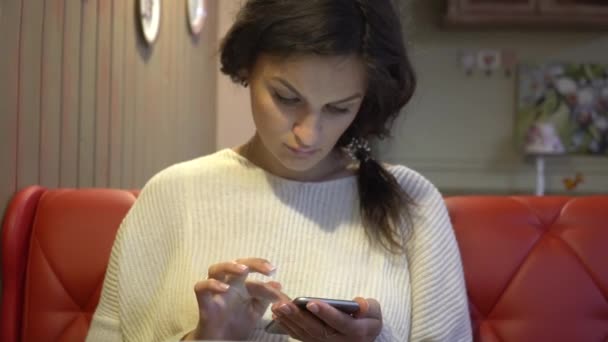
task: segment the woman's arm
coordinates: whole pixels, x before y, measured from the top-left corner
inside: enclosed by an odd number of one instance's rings
[[[188,330],[180,331],[172,331],[161,325],[162,332],[156,335],[154,330],[160,326],[150,319],[155,316],[151,313],[158,309],[155,305],[159,300],[149,294],[158,290],[160,279],[159,274],[167,270],[172,259],[171,246],[175,246],[179,236],[178,231],[182,224],[179,209],[185,207],[175,194],[184,194],[183,189],[179,187],[179,179],[164,171],[154,176],[145,186],[137,199],[121,223],[116,236],[110,257],[99,302],[89,329],[87,340],[93,342],[97,341],[152,340],[147,336],[154,336],[170,341],[177,341],[186,334]],[[140,297],[146,297],[145,301],[135,301]]]
[[[119,306],[118,295],[118,267],[120,256],[120,245],[119,240],[120,230],[119,228],[112,250],[104,281],[99,303],[94,314],[86,340],[87,342],[104,341],[122,341],[122,337],[120,331]]]
[[[408,243],[408,259],[410,271],[412,294],[412,321],[410,341],[448,341],[452,342],[472,340],[468,303],[461,259],[457,243],[443,199],[439,192],[429,183],[429,189],[418,201],[415,211],[413,233]]]

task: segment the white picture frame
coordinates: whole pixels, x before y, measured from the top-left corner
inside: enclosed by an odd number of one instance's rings
[[[207,8],[205,0],[186,0],[187,10],[187,16],[190,29],[193,35],[197,35],[201,32],[204,26],[205,21],[207,14]]]
[[[160,28],[161,16],[161,10],[162,4],[161,0],[139,0],[137,8],[138,10],[138,15],[143,36],[146,42],[151,45],[155,42],[158,36]]]

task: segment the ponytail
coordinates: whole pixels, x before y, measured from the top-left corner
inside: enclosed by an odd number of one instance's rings
[[[365,161],[361,161],[358,174],[358,188],[360,203],[360,211],[363,225],[367,234],[371,241],[377,243],[392,254],[405,254],[405,245],[411,227],[410,207],[412,203],[411,198],[405,192],[392,174],[376,161],[371,158]]]
[[[371,150],[367,140],[359,138],[351,138],[350,143],[343,149],[350,157],[359,161],[358,180],[358,187],[361,219],[367,235],[372,243],[376,243],[392,254],[403,254],[405,250],[405,245],[411,226],[410,206],[414,203],[392,174],[379,163],[371,157]]]

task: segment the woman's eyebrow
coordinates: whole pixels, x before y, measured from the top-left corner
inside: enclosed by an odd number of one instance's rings
[[[295,88],[294,86],[293,86],[287,81],[279,77],[274,77],[271,79],[277,81],[294,93],[299,97],[304,98]],[[358,98],[362,98],[362,94],[357,93],[353,95],[341,100],[332,102],[332,104],[338,104],[348,102]]]

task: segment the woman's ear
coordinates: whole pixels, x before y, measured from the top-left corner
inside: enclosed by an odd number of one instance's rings
[[[247,87],[249,84],[249,71],[246,69],[242,69],[237,72],[238,78],[240,80],[240,84],[244,87]]]

